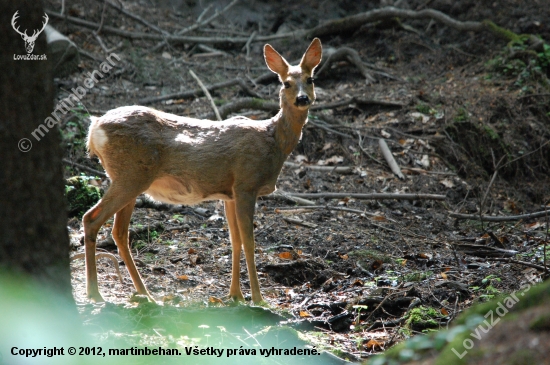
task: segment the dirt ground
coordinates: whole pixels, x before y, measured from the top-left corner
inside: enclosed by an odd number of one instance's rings
[[[262,292],[270,307],[284,311],[303,330],[320,346],[354,362],[371,356],[416,333],[445,328],[458,314],[475,303],[518,290],[527,280],[540,281],[548,242],[548,217],[481,223],[476,215],[505,216],[541,212],[550,200],[550,95],[547,82],[550,69],[530,63],[530,53],[512,57],[505,41],[487,32],[462,32],[431,20],[390,20],[367,24],[351,33],[322,37],[325,55],[346,46],[357,51],[375,81],[368,81],[358,68],[346,60],[335,62],[315,78],[317,104],[328,108],[312,110],[301,141],[280,174],[277,189],[287,193],[348,193],[346,199],[312,198],[317,208],[296,205],[284,198],[259,198],[255,217],[256,257]],[[99,115],[114,107],[144,103],[146,99],[199,88],[188,72],[192,70],[208,85],[240,77],[257,96],[277,102],[279,86],[275,79],[252,81],[268,71],[261,55],[264,42],[252,42],[248,48],[223,41],[205,46],[190,42],[158,47],[159,41],[131,39],[100,31],[98,36],[90,29],[52,17],[51,24],[72,39],[82,52],[78,71],[57,79],[58,99],[66,98],[113,51],[122,59],[81,101],[81,107],[66,116],[61,126],[68,160],[102,171],[98,162],[87,158],[84,146],[89,114]],[[131,221],[133,254],[151,293],[168,306],[184,306],[194,302],[212,306],[227,300],[231,271],[231,246],[221,203],[213,201],[192,207],[158,205],[141,196]],[[213,22],[188,34],[210,37],[249,36],[255,31],[263,35],[315,26],[327,20],[390,5],[416,10],[433,8],[461,21],[488,19],[518,34],[529,33],[550,41],[550,9],[541,1],[498,0],[493,2],[432,0],[357,2],[317,2],[300,0],[269,2],[242,1]],[[208,4],[204,1],[120,1],[126,10],[171,33],[194,24]],[[132,32],[159,33],[101,2],[72,1],[65,10],[71,16]],[[109,303],[127,303],[134,289],[125,269],[121,285],[114,267],[107,259],[99,264],[100,290]],[[171,98],[148,105],[171,113],[200,118],[213,113],[207,97]],[[288,60],[297,61],[311,40],[286,38],[269,42]],[[444,194],[445,200],[360,199],[351,193]],[[77,302],[86,303],[84,260],[72,261],[74,294]],[[249,96],[239,85],[212,91],[212,97],[219,106]],[[404,175],[402,180],[392,173],[380,151],[378,139],[385,139]],[[75,252],[83,252],[81,222],[75,217],[69,223]],[[100,233],[100,249],[116,253],[107,223]],[[236,113],[255,119],[267,119],[275,113],[248,109]],[[67,177],[90,172],[67,164]],[[350,167],[345,173],[332,169],[316,170],[307,166]],[[46,1],[48,10],[60,12],[60,1]],[[247,272],[242,270],[245,296],[249,294]],[[109,180],[99,177],[94,183],[106,189]],[[470,219],[451,217],[452,213],[471,214]],[[351,100],[331,108],[332,102]]]

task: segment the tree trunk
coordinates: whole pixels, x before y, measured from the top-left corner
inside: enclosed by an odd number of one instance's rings
[[[25,28],[28,35],[42,28],[44,12],[40,0],[0,0],[0,219],[0,270],[4,273],[20,275],[26,273],[45,287],[49,287],[67,298],[71,297],[69,257],[69,244],[66,226],[67,222],[61,159],[60,136],[56,126],[38,140],[31,133],[50,116],[53,110],[53,82],[50,62],[43,60],[15,60],[17,55],[27,55],[24,40],[11,26],[13,14],[18,11],[17,25],[22,33]],[[43,31],[38,37],[31,55],[46,55],[46,37]]]

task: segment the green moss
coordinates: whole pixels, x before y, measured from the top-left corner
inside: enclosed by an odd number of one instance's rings
[[[517,365],[534,364],[538,361],[537,360],[536,356],[533,354],[532,350],[526,349],[521,349],[511,354],[507,362],[507,364],[512,365]]]
[[[550,313],[546,313],[536,318],[529,324],[529,328],[535,331],[550,331]]]
[[[424,280],[432,276],[434,272],[430,271],[425,272],[423,271],[419,271],[409,274],[405,275],[403,279],[406,282],[419,282]]]
[[[75,176],[66,180],[65,193],[69,209],[69,216],[81,218],[85,212],[93,206],[101,199],[102,191],[97,187],[90,184],[90,180],[94,180],[94,177],[82,176]]]
[[[442,316],[440,312],[430,307],[421,306],[411,310],[405,323],[406,327],[416,330],[420,330],[437,327],[439,326],[439,320]]]

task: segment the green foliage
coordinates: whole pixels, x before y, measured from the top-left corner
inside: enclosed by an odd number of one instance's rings
[[[537,83],[547,88],[550,88],[550,81],[548,77],[550,74],[550,45],[545,42],[542,46],[542,50],[538,52],[531,48],[533,36],[523,35],[517,36],[510,38],[510,42],[502,52],[494,58],[486,63],[486,67],[491,71],[508,78],[515,77],[514,87],[522,88],[525,92],[529,89],[528,84],[533,83]]]
[[[426,115],[430,114],[432,110],[429,105],[422,103],[418,103],[415,108],[419,113],[426,114]]]
[[[69,216],[81,218],[83,214],[93,206],[101,199],[102,193],[101,189],[95,186],[90,184],[90,180],[95,180],[95,177],[83,176],[75,176],[66,180],[65,193],[69,209]]]
[[[422,329],[438,327],[439,323],[438,319],[443,317],[441,313],[433,308],[424,306],[420,306],[413,309],[409,312],[408,317],[405,323],[406,326],[411,329]]]
[[[425,271],[418,271],[408,274],[407,274],[403,277],[404,282],[419,282],[425,280],[430,277],[434,275],[432,271],[423,272]]]
[[[461,107],[457,110],[454,120],[457,122],[463,122],[468,121],[470,117],[468,112],[465,108]]]
[[[89,121],[89,114],[84,105],[79,102],[68,110],[66,117],[59,126],[59,130],[61,135],[62,147],[66,154],[71,156],[71,159],[76,160],[87,155],[87,148],[86,144]],[[72,175],[73,173],[71,168],[67,166],[67,175]]]

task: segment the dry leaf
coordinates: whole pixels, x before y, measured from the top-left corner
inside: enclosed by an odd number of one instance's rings
[[[190,263],[192,266],[196,266],[200,261],[199,256],[197,255],[189,255],[189,259]]]
[[[440,181],[441,184],[448,188],[453,188],[455,185],[451,179],[444,179]]]
[[[538,228],[544,225],[539,222],[535,222],[533,223],[524,225],[527,230],[533,230]]]
[[[311,317],[311,313],[310,315],[309,313],[304,311],[300,311],[299,313],[300,317]]]
[[[440,274],[443,279],[446,280],[448,279],[448,276],[443,272],[440,273]]]
[[[327,163],[325,164],[330,164],[335,165],[343,162],[344,161],[344,157],[337,155],[336,155],[329,158],[325,161]]]
[[[381,342],[377,341],[373,339],[370,339],[365,345],[366,348],[368,349],[372,349],[372,350],[381,348],[384,344]]]
[[[448,311],[444,308],[441,308],[440,312],[442,312],[440,313],[446,316],[449,315]]]
[[[356,279],[352,284],[352,286],[364,286],[364,282],[362,280],[358,279]]]
[[[177,277],[178,280],[185,281],[189,280],[189,279],[188,275],[181,275]]]
[[[209,298],[209,302],[212,303],[218,303],[223,304],[223,301],[219,298],[215,298],[217,297],[210,296]]]
[[[166,295],[162,297],[162,301],[165,302],[172,301],[175,297],[175,295],[171,294],[167,295]]]
[[[371,265],[371,269],[374,270],[376,270],[382,267],[383,263],[381,260],[375,260]]]
[[[375,221],[384,221],[388,220],[386,218],[382,216],[376,215],[377,216],[373,216],[372,219]]]
[[[347,254],[341,255],[339,253],[339,257],[344,260],[347,260],[349,258]]]
[[[288,260],[292,260],[293,258],[293,256],[291,252],[283,252],[279,253],[279,258]]]
[[[189,255],[194,254],[198,253],[197,252],[194,248],[189,248],[188,253]]]
[[[403,266],[406,266],[408,260],[407,259],[403,260],[404,261],[400,264]]]

